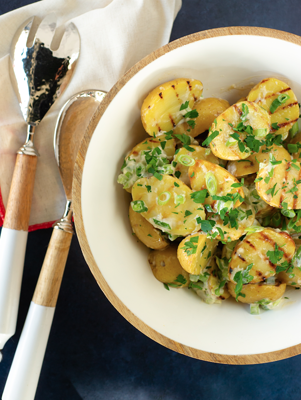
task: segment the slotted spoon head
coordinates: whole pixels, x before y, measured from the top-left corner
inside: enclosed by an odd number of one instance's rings
[[[58,49],[54,51],[51,47],[52,40],[56,29],[56,18],[54,14],[50,14],[43,19],[36,32],[32,45],[28,47],[28,40],[32,33],[34,17],[23,25],[17,33],[13,41],[13,46],[11,54],[12,58],[12,62],[21,110],[24,118],[27,123],[34,126],[38,125],[41,120],[61,93],[65,89],[73,74],[80,50],[80,39],[79,34],[74,24],[70,23],[66,29]]]

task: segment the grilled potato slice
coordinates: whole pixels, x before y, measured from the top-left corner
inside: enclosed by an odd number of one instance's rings
[[[298,160],[297,162],[283,160],[280,164],[275,165],[267,164],[258,172],[256,185],[256,189],[260,197],[271,206],[279,208],[286,207],[289,209],[301,209],[301,164]],[[258,179],[262,179],[259,182]]]
[[[150,252],[148,259],[150,265],[153,273],[156,279],[161,282],[171,286],[179,288],[188,286],[189,282],[189,275],[181,266],[177,258],[177,247],[173,245],[163,250],[155,250]]]
[[[204,270],[214,253],[218,244],[218,240],[215,240],[207,237],[207,234],[203,233],[199,233],[189,236],[182,240],[178,247],[177,256],[181,265],[189,274],[198,275]]]
[[[241,177],[255,173],[259,172],[259,163],[264,163],[269,161],[269,155],[272,154],[277,161],[282,160],[291,160],[291,157],[288,151],[282,146],[278,146],[274,144],[269,147],[263,145],[258,153],[254,153],[250,156],[244,160],[236,161],[230,161],[227,165],[227,169],[233,176],[237,177]]]
[[[281,259],[278,259],[277,264],[280,264],[286,261],[290,263],[295,251],[295,244],[292,238],[285,232],[278,232],[277,230],[270,228],[266,228],[261,231],[253,233],[246,236],[245,239],[237,244],[234,250],[231,261],[229,264],[229,280],[235,284],[234,277],[236,272],[244,270],[251,264],[253,265],[248,274],[254,277],[251,282],[253,284],[261,282],[276,274],[276,264],[271,261],[267,253],[269,251],[274,252]]]
[[[160,231],[154,228],[141,214],[134,211],[130,205],[129,210],[129,218],[130,222],[133,232],[140,241],[148,247],[152,249],[160,250],[166,248],[169,244],[167,240],[162,236]]]
[[[201,98],[203,90],[203,85],[199,80],[182,78],[167,82],[157,87],[150,92],[143,102],[141,110],[141,117],[142,123],[147,133],[152,136],[157,135],[162,132],[167,132],[175,128],[178,123],[183,119],[188,110],[188,109],[180,111],[181,105],[188,101],[190,110],[194,107],[195,102]]]
[[[225,100],[217,98],[204,98],[206,99],[201,99],[196,102],[193,107],[198,113],[198,117],[194,119],[195,123],[194,129],[186,122],[180,123],[174,128],[174,133],[179,134],[186,133],[188,132],[190,136],[195,137],[209,129],[212,124],[217,117],[231,105]]]
[[[192,190],[176,178],[164,174],[161,181],[154,176],[150,178],[141,178],[135,183],[132,189],[133,204],[140,208],[141,215],[155,227],[171,235],[186,236],[200,230],[201,226],[197,221],[198,217],[205,220],[205,213],[202,204],[194,202],[195,199],[191,198]]]
[[[270,130],[270,117],[268,113],[255,103],[248,102],[244,102],[237,103],[230,107],[216,118],[216,123],[213,123],[208,138],[217,131],[218,135],[210,142],[210,147],[214,155],[222,159],[229,160],[239,160],[248,158],[251,153],[247,147],[245,152],[240,151],[238,144],[230,135],[234,134],[239,123],[242,122],[241,117],[243,114],[243,108],[247,106],[248,110],[246,120],[242,123],[246,126],[249,125],[254,129],[252,130],[263,129],[268,134]],[[246,133],[239,133],[240,141],[243,142],[246,137]],[[229,146],[229,140],[232,141]]]
[[[158,164],[162,165],[163,170],[166,167],[169,161],[174,156],[175,150],[175,139],[167,139],[165,135],[163,135],[157,138],[148,138],[135,146],[125,158],[122,168],[122,173],[118,177],[118,183],[123,184],[123,188],[129,192],[131,192],[132,186],[136,180],[142,177],[150,177],[152,174],[148,172],[146,167],[148,163],[147,158],[151,156]]]
[[[276,280],[276,285],[270,285],[262,283],[254,284],[250,284],[244,285],[240,293],[244,294],[246,297],[239,296],[237,299],[238,301],[243,303],[252,304],[258,301],[266,299],[266,300],[275,301],[281,298],[285,292],[286,284]],[[235,290],[236,284],[231,282],[227,283],[229,293],[235,298],[236,297]]]
[[[275,135],[282,135],[283,139],[287,138],[288,132],[299,118],[299,108],[297,99],[291,88],[285,83],[275,78],[267,78],[258,83],[250,92],[248,96],[248,101],[255,102],[269,112],[271,116],[271,132],[275,133]],[[278,106],[272,114],[271,110],[272,104],[283,94],[290,96],[287,100]],[[279,129],[277,130],[273,128],[273,124],[278,124]]]
[[[192,190],[201,190],[208,189],[209,194],[211,193],[210,187],[212,186],[214,190],[212,193],[218,196],[225,196],[230,193],[234,194],[238,193],[244,199],[244,193],[242,187],[232,187],[233,184],[239,184],[239,181],[225,169],[218,165],[205,160],[197,160],[194,165],[190,167],[188,173]],[[219,207],[223,208],[224,201],[220,200],[213,200],[211,196],[206,198],[205,203],[211,205],[212,209],[217,212]],[[243,201],[237,200],[233,206],[238,207]]]
[[[194,165],[196,160],[206,160],[210,162],[215,164],[219,164],[219,161],[217,157],[213,155],[210,149],[206,149],[200,146],[190,145],[190,147],[195,150],[192,152],[183,147],[179,149],[178,153],[174,157],[173,165],[175,166],[174,175],[176,176],[187,185],[190,186],[190,182],[188,174],[188,170],[190,165]]]
[[[213,257],[210,263],[206,268],[203,274],[199,275],[199,280],[191,282],[191,287],[204,302],[208,304],[219,303],[224,300],[230,297],[230,295],[225,284],[225,280],[221,286],[221,281],[219,277],[219,270]],[[193,277],[190,275],[191,281]]]
[[[213,234],[218,233],[218,234],[215,238],[219,240],[228,241],[234,241],[238,240],[241,236],[245,234],[245,229],[253,225],[255,220],[255,213],[253,207],[244,202],[237,208],[240,212],[237,221],[239,227],[231,227],[231,224],[224,225],[223,220],[217,214],[209,213],[207,215],[207,219],[213,220],[216,224],[211,231]],[[218,229],[219,227],[223,233],[222,237]],[[247,216],[247,211],[251,214]]]

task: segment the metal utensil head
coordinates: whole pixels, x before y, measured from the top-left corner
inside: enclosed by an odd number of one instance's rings
[[[97,108],[106,95],[106,91],[96,90],[87,90],[76,94],[69,99],[62,108],[58,117],[55,129],[54,140],[54,151],[56,160],[58,164],[60,173],[67,199],[72,200],[72,183],[75,161],[81,141],[90,122]]]
[[[25,120],[29,124],[34,126],[38,125],[41,120],[67,85],[73,73],[80,50],[80,38],[77,30],[74,24],[70,22],[65,31],[58,50],[51,50],[51,44],[56,28],[56,18],[54,14],[49,14],[41,22],[36,32],[32,45],[28,48],[28,40],[32,33],[31,30],[33,25],[34,17],[19,29],[13,41],[13,47],[11,52],[12,60],[12,64],[15,76],[21,110]]]

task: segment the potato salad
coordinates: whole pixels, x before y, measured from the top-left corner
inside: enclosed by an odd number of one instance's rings
[[[167,82],[153,89],[144,100],[141,110],[141,119],[146,135],[145,139],[134,147],[125,157],[118,180],[132,197],[129,210],[129,218],[133,233],[137,239],[150,249],[148,260],[154,276],[167,290],[183,288],[192,291],[207,304],[220,303],[232,297],[238,303],[249,303],[251,314],[257,314],[264,310],[275,309],[285,298],[286,287],[290,286],[298,290],[301,286],[301,134],[298,123],[299,115],[299,104],[293,91],[286,83],[272,77],[261,80],[244,98],[231,105],[224,98],[203,98],[203,84],[200,80],[181,78]]]

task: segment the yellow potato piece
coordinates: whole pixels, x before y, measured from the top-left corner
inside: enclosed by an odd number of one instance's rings
[[[276,285],[269,285],[261,283],[257,284],[250,284],[244,285],[240,293],[245,294],[245,297],[240,296],[236,299],[240,302],[244,303],[251,304],[264,299],[272,301],[275,301],[281,298],[285,292],[286,284],[276,281]],[[235,290],[236,284],[231,282],[227,283],[229,293],[235,298],[236,298]]]
[[[192,190],[189,188],[178,179],[164,174],[162,180],[158,180],[156,177],[146,178],[141,178],[133,185],[132,194],[134,201],[142,201],[148,210],[140,214],[155,227],[172,235],[186,236],[200,230],[201,226],[197,221],[198,217],[205,220],[205,213],[202,204],[197,203],[191,198]],[[159,204],[162,200],[167,202],[164,204]]]
[[[168,158],[166,159],[171,160],[175,152],[175,139],[166,139],[165,134],[157,138],[148,138],[136,145],[129,153],[125,158],[121,173],[118,178],[118,182],[123,184],[123,188],[131,194],[132,186],[135,181],[141,177],[147,177],[151,175],[146,169],[148,163],[145,156],[142,152],[148,152],[150,155],[154,150],[155,148],[159,148],[159,154],[155,152],[155,157]],[[127,174],[129,174],[131,178],[126,178]]]
[[[244,202],[236,209],[240,209],[243,211],[242,215],[238,220],[238,228],[232,227],[230,223],[225,226],[222,219],[218,215],[211,213],[207,213],[207,219],[213,220],[216,224],[211,231],[213,234],[218,233],[218,235],[214,237],[219,240],[228,241],[234,241],[238,240],[241,236],[245,234],[245,229],[253,225],[255,220],[255,213],[253,207],[249,205]],[[245,213],[249,210],[252,212],[247,218]],[[222,237],[217,227],[221,229],[223,233]]]
[[[178,247],[177,256],[182,267],[189,273],[195,275],[199,275],[205,268],[214,253],[218,243],[218,240],[207,238],[207,234],[203,233],[199,233],[189,236],[182,240]]]
[[[264,163],[269,161],[269,154],[273,155],[277,161],[286,159],[287,160],[291,159],[289,152],[282,146],[278,146],[274,144],[268,147],[263,145],[258,153],[254,153],[250,156],[244,160],[236,161],[230,161],[227,165],[227,169],[233,176],[237,177],[241,177],[255,173],[259,172],[259,163]]]
[[[167,240],[162,236],[160,231],[154,228],[141,214],[134,211],[130,204],[129,211],[129,218],[132,229],[138,239],[149,248],[154,249],[160,250],[166,248],[169,244]]]
[[[245,270],[250,264],[254,264],[248,274],[253,276],[252,284],[264,281],[269,277],[276,275],[276,266],[286,261],[290,263],[295,251],[295,244],[292,238],[285,232],[279,232],[271,228],[265,228],[264,230],[247,235],[243,241],[237,243],[233,253],[231,261],[229,264],[229,279],[235,284],[234,277],[237,271]],[[267,254],[268,251],[275,251],[277,245],[279,250],[283,252],[281,259],[277,263],[277,265],[271,262]]]
[[[177,258],[177,247],[173,245],[163,250],[159,250],[151,251],[149,255],[148,260],[155,278],[161,282],[166,284],[170,284],[174,287],[187,287],[189,283],[189,275],[181,266]],[[184,278],[182,280],[181,276]]]
[[[226,100],[217,98],[204,98],[206,99],[201,99],[196,102],[193,107],[199,113],[198,117],[194,119],[195,123],[195,127],[193,129],[187,122],[179,123],[174,129],[174,133],[179,134],[185,133],[191,135],[189,136],[195,137],[209,129],[212,124],[217,117],[231,105]]]
[[[250,92],[248,96],[248,101],[252,101],[255,102],[269,112],[271,116],[271,132],[275,133],[275,135],[282,135],[283,139],[287,138],[288,132],[299,118],[299,108],[297,99],[291,88],[286,83],[274,78],[267,78],[258,83]],[[282,94],[287,94],[290,98],[287,100],[276,109],[274,113],[271,113],[270,109],[273,102],[275,100]],[[276,130],[272,128],[272,124],[274,124],[277,123],[280,128]]]
[[[183,147],[179,149],[178,153],[174,156],[173,165],[175,165],[175,170],[174,174],[179,174],[178,178],[182,181],[187,185],[190,186],[190,182],[188,174],[189,166],[185,165],[185,163],[194,162],[188,158],[192,158],[194,160],[206,160],[212,163],[219,164],[218,158],[212,154],[211,150],[199,146],[192,145],[188,146],[196,150],[192,152]]]
[[[205,160],[197,160],[194,165],[190,167],[188,172],[191,185],[191,188],[196,191],[201,190],[208,189],[206,182],[206,178],[209,176],[215,177],[216,183],[216,191],[215,195],[220,196],[224,196],[230,193],[233,194],[239,193],[239,195],[244,199],[244,193],[242,187],[235,188],[231,187],[234,184],[239,184],[239,181],[225,169],[218,165]],[[210,204],[214,211],[217,211],[220,200],[213,200],[211,195],[205,199],[205,204]],[[234,205],[234,208],[238,207],[243,201],[237,200]],[[210,193],[210,190],[207,191]]]
[[[261,198],[272,207],[282,208],[284,203],[286,204],[288,209],[301,209],[301,163],[298,161],[294,162],[290,161],[288,162],[284,160],[282,163],[274,166],[268,163],[258,172],[257,179],[263,178],[261,180],[256,182],[256,190]],[[269,174],[272,175],[270,178]]]
[[[245,159],[250,156],[250,151],[241,152],[239,149],[238,142],[234,142],[231,146],[226,146],[227,140],[232,139],[230,135],[235,133],[234,129],[241,121],[241,117],[243,104],[248,107],[249,113],[247,114],[247,118],[243,125],[250,125],[254,130],[261,129],[265,129],[267,135],[270,130],[270,119],[269,114],[255,103],[248,102],[244,102],[237,103],[230,107],[216,118],[216,123],[213,123],[208,138],[215,132],[220,133],[210,142],[210,147],[213,153],[219,158],[227,160],[236,160]],[[240,139],[243,142],[246,137],[246,133],[239,133]]]
[[[195,102],[200,99],[203,91],[203,84],[198,80],[193,79],[179,78],[165,83],[152,90],[145,99],[142,105],[141,112],[141,117],[142,123],[147,133],[152,136],[156,135],[161,132],[167,132],[175,128],[178,123],[184,118],[183,114],[187,112],[187,109],[180,112],[181,105],[188,101],[190,109],[193,109]]]

